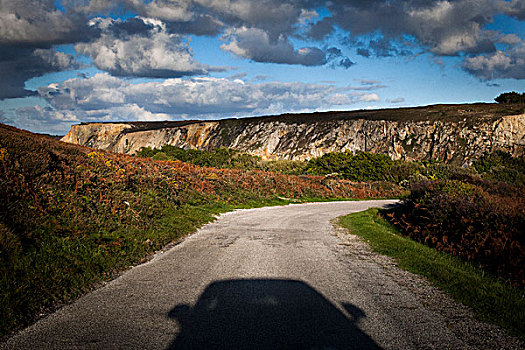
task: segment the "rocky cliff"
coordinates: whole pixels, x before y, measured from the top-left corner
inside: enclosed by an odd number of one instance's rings
[[[486,152],[504,150],[516,156],[525,154],[525,105],[472,104],[468,105],[437,105],[424,107],[344,112],[329,112],[306,114],[291,114],[277,116],[206,121],[99,123],[86,123],[75,125],[61,140],[116,152],[132,154],[142,147],[158,148],[167,144],[185,148],[208,149],[218,147],[229,147],[268,158],[307,159],[329,152],[349,150],[388,154],[394,159],[438,159],[458,164],[469,163]]]

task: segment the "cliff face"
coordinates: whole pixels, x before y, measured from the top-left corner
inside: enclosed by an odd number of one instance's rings
[[[293,159],[309,159],[329,152],[346,150],[388,154],[394,159],[438,159],[459,164],[469,163],[486,152],[504,150],[516,156],[525,154],[525,114],[522,109],[513,110],[497,109],[492,105],[487,105],[483,108],[476,105],[460,105],[456,106],[445,106],[445,112],[437,106],[407,109],[373,111],[320,113],[305,115],[289,115],[270,117],[205,121],[145,123],[94,123],[74,125],[62,141],[70,142],[117,152],[131,154],[143,147],[159,148],[166,144],[186,148],[208,149],[218,147],[229,147],[268,158]]]

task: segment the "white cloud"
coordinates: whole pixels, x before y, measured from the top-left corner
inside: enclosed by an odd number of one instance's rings
[[[469,57],[465,58],[462,67],[467,71],[483,80],[488,80],[500,78],[506,78],[525,79],[525,43],[522,43],[507,52],[505,52],[498,50],[492,54]]]
[[[91,21],[91,25],[102,30],[100,37],[88,43],[80,43],[75,46],[76,51],[80,54],[91,57],[97,68],[118,76],[165,77],[178,77],[190,75],[204,75],[211,71],[222,71],[226,68],[212,67],[202,64],[193,59],[193,54],[188,44],[183,41],[183,37],[168,32],[164,23],[160,21],[151,19],[136,18],[123,21],[97,18]]]
[[[84,121],[103,120],[142,120],[179,119],[185,115],[189,115],[193,118],[212,118],[288,112],[307,110],[329,109],[333,106],[348,105],[362,101],[372,102],[381,100],[377,94],[356,92],[348,88],[341,88],[330,85],[300,83],[266,82],[256,84],[235,80],[208,77],[188,79],[175,78],[157,82],[134,84],[129,81],[104,74],[98,74],[88,79],[74,79],[40,88],[39,93],[58,111],[74,114]]]
[[[380,101],[380,97],[375,93],[371,93],[369,94],[365,94],[359,97],[360,101],[370,102],[375,101],[373,102]]]
[[[64,132],[68,130],[71,124],[80,122],[80,120],[72,111],[58,111],[50,107],[43,107],[36,105],[38,106],[24,107],[18,108],[16,111],[16,119],[12,123],[18,126],[38,132],[42,132],[54,134],[64,134]]]

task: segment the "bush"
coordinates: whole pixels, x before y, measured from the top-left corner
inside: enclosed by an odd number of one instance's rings
[[[484,178],[490,180],[504,182],[519,186],[525,185],[525,157],[514,157],[510,154],[502,151],[497,151],[493,153],[484,155],[478,160],[473,163],[473,165],[479,174]]]
[[[358,152],[355,154],[349,151],[340,153],[334,152],[326,154],[320,157],[311,159],[306,166],[306,172],[313,174],[321,174],[325,175],[334,173],[345,179],[353,181],[391,181],[395,179],[391,171],[394,165],[394,163],[391,158],[385,155],[362,152]]]
[[[290,160],[282,160],[278,160],[268,161],[263,163],[265,172],[266,171],[276,172],[279,173],[293,175],[301,175],[306,174],[305,170],[308,163],[304,161]]]
[[[200,166],[220,168],[235,168],[249,170],[265,170],[260,157],[254,156],[231,149],[223,148],[212,149],[207,151],[195,149],[184,149],[169,145],[165,145],[158,149],[152,149],[148,147],[143,148],[135,154],[139,157],[150,157],[157,160],[177,160],[194,164]]]
[[[491,183],[469,175],[459,179],[424,181],[414,184],[410,195],[405,201],[404,205],[389,213],[387,217],[406,234],[415,240],[425,243],[439,250],[478,264],[483,268],[505,280],[509,280],[516,286],[525,286],[525,188],[516,186],[509,188],[507,184]]]
[[[525,93],[521,93],[521,94],[514,91],[511,92],[503,93],[496,97],[495,101],[499,103],[507,103],[505,104],[514,103],[525,103]]]

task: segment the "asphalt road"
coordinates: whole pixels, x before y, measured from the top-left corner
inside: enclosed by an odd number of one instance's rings
[[[357,349],[386,348],[395,349],[470,348],[519,347],[519,343],[507,337],[496,328],[473,321],[469,311],[459,306],[420,278],[398,269],[390,259],[372,253],[360,239],[334,228],[330,220],[342,215],[376,206],[387,205],[394,201],[361,201],[308,204],[237,211],[223,215],[214,223],[207,225],[175,247],[157,256],[148,263],[132,268],[120,277],[24,330],[0,346],[11,349],[66,349],[75,348],[98,349],[161,349],[170,348],[193,349]],[[479,332],[491,334],[480,340]]]

